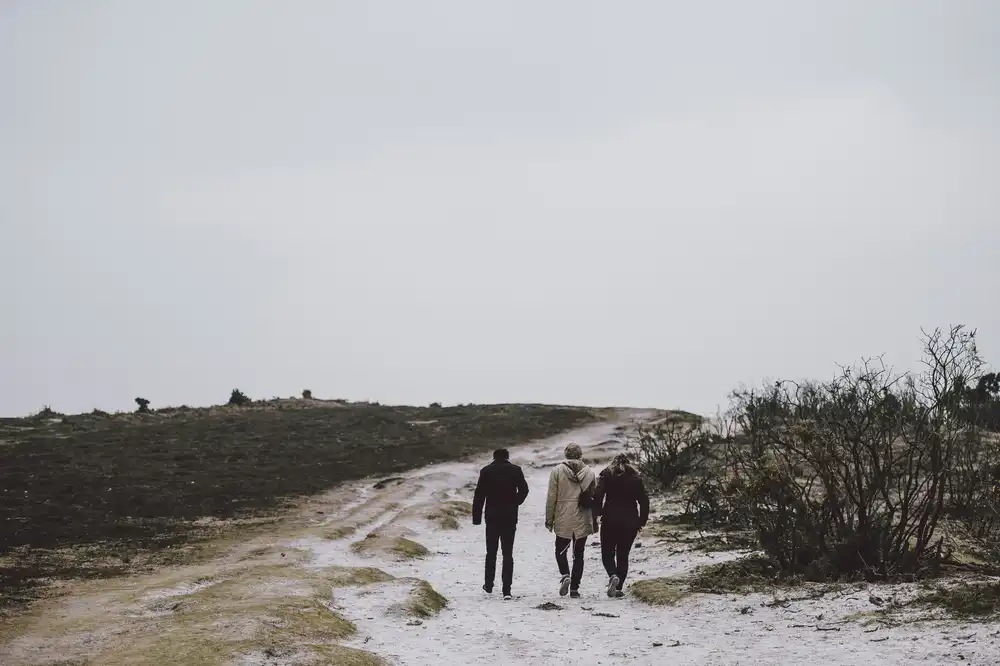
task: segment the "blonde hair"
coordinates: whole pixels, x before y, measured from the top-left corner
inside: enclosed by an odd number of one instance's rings
[[[582,458],[582,451],[579,445],[575,443],[571,443],[566,446],[564,453],[566,458],[570,460],[578,460]]]

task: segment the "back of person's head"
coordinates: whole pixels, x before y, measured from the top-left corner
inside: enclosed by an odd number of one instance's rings
[[[509,460],[510,455],[508,450],[504,448],[494,450],[493,456],[494,460]]]
[[[582,451],[579,445],[575,443],[570,443],[565,449],[564,453],[566,458],[569,460],[578,460],[582,459]]]
[[[628,454],[621,453],[614,457],[610,466],[609,466],[613,474],[620,474],[633,471],[630,465],[630,460]]]

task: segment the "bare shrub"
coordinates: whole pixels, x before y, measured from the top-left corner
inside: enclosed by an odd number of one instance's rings
[[[302,391],[302,399],[306,400],[310,400],[313,398],[312,391],[308,389]]]
[[[946,333],[937,330],[924,336],[924,370],[916,375],[897,375],[877,358],[843,369],[839,377],[824,383],[779,382],[760,390],[734,392],[731,412],[739,432],[727,445],[725,485],[709,487],[713,493],[724,488],[735,509],[747,517],[757,532],[761,546],[782,570],[832,574],[863,571],[871,578],[919,573],[943,560],[942,538],[935,533],[945,511],[954,501],[973,502],[982,476],[992,471],[981,460],[985,449],[981,432],[961,420],[961,395],[969,383],[977,381],[982,365],[974,344],[974,334],[955,326]]]
[[[649,479],[668,489],[674,488],[679,480],[699,467],[705,465],[708,459],[713,458],[713,446],[719,441],[709,428],[699,423],[671,421],[667,421],[652,426],[639,428],[637,434],[626,443],[626,448],[639,472]]]

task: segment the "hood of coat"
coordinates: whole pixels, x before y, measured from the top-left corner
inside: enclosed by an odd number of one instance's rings
[[[610,466],[606,471],[613,476],[622,476],[637,475],[638,473],[636,469],[627,463],[620,466]]]
[[[607,473],[613,476],[633,475],[637,474],[636,470],[631,466],[629,457],[625,454],[620,454],[615,456],[610,465],[601,474]]]
[[[589,467],[583,461],[573,459],[575,460],[566,460],[563,464],[567,466],[570,470],[578,483],[584,483],[592,473]]]

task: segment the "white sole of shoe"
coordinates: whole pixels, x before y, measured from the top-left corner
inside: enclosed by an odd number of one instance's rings
[[[611,576],[608,583],[607,592],[608,597],[615,598],[616,596],[619,579],[617,576]]]
[[[560,596],[566,596],[569,592],[571,581],[570,577],[565,577],[561,580],[559,592]]]

